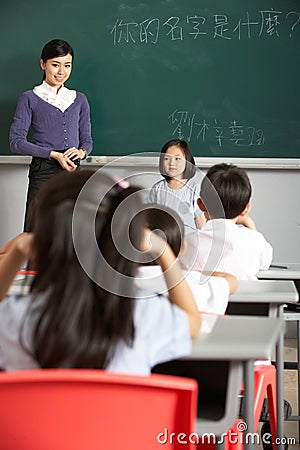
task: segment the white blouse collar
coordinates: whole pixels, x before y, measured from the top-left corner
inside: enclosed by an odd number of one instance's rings
[[[76,95],[76,90],[71,90],[62,85],[62,86],[57,93],[56,88],[51,86],[44,81],[41,85],[34,87],[33,92],[41,98],[52,105],[57,107],[63,112],[75,101]]]

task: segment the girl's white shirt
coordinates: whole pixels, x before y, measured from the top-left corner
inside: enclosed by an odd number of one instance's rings
[[[132,348],[121,343],[107,370],[112,372],[147,375],[156,364],[188,355],[191,351],[191,341],[188,318],[185,312],[169,301],[166,297],[155,295],[150,296],[142,290],[137,289],[134,317],[135,336]],[[39,302],[43,303],[43,295],[39,296],[36,312],[32,312],[29,319],[23,324],[24,318],[31,301],[31,295],[21,296],[11,295],[0,302],[0,367],[8,371],[35,369],[39,368],[37,362],[24,349],[20,343],[20,333],[27,348],[32,349],[32,330],[39,315],[38,310]],[[63,367],[68,367],[68,361],[64,362]]]

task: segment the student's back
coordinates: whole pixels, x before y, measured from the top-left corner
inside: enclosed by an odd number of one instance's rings
[[[21,298],[14,296],[6,297],[0,304],[0,367],[6,370],[19,370],[35,368],[56,368],[60,367],[93,368],[148,375],[152,366],[167,359],[169,355],[178,357],[188,354],[191,348],[191,336],[197,335],[200,325],[200,316],[190,290],[184,281],[180,280],[167,298],[154,295],[150,298],[141,290],[137,290],[134,281],[140,253],[148,254],[150,246],[149,232],[142,221],[136,219],[134,229],[130,224],[143,205],[136,188],[124,188],[102,173],[82,170],[71,174],[63,174],[52,178],[39,194],[34,220],[31,252],[37,272],[29,295]],[[152,242],[151,254],[159,259],[162,265],[178,280],[180,270],[171,249],[157,236]],[[18,247],[13,247],[9,253],[11,270],[17,271],[20,264]]]
[[[183,269],[192,269],[212,271],[216,270],[231,273],[241,280],[256,279],[256,273],[269,267],[272,260],[273,252],[272,248],[261,233],[257,231],[254,221],[247,215],[250,209],[251,185],[248,177],[245,171],[233,165],[219,164],[212,167],[207,173],[201,184],[200,198],[198,203],[209,219],[202,229],[187,237],[187,250],[180,260]]]

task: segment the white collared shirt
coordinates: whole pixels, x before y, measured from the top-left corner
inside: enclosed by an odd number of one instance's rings
[[[189,355],[191,351],[191,342],[188,316],[184,311],[165,297],[148,293],[137,288],[134,312],[134,323],[135,331],[134,340],[131,346],[120,343],[112,360],[106,370],[113,372],[145,375],[149,375],[152,367],[159,363]],[[30,351],[33,347],[33,330],[40,315],[40,305],[43,309],[46,293],[39,293],[39,297],[35,301],[35,307],[31,308],[32,294],[22,296],[14,295],[7,297],[0,302],[0,367],[8,371],[19,370],[38,369],[39,365],[25,349],[21,343]],[[68,361],[62,362],[62,367],[69,367]],[[29,307],[31,315],[27,315]],[[27,318],[24,321],[25,313]]]
[[[192,292],[199,311],[206,313],[220,314],[224,314],[229,300],[229,285],[225,278],[221,277],[203,275],[198,271],[183,271],[183,275]],[[135,280],[136,285],[145,292],[149,292],[149,295],[159,294],[168,295],[168,290],[162,270],[159,265],[146,265],[138,267],[138,268]]]
[[[76,90],[71,90],[62,85],[62,86],[57,93],[57,87],[53,87],[44,81],[41,85],[34,87],[33,92],[45,101],[54,106],[58,108],[63,112],[75,101],[76,95]]]
[[[230,273],[236,276],[238,280],[256,280],[256,275],[259,270],[267,270],[271,263],[273,255],[273,249],[261,233],[236,224],[231,219],[214,219],[208,221],[202,228],[186,236],[187,249],[180,259],[181,268],[188,270],[196,270],[217,271]]]

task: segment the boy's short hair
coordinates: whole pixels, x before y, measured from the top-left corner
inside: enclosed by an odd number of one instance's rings
[[[177,146],[181,149],[185,156],[186,160],[186,165],[185,169],[183,173],[183,178],[188,179],[192,178],[196,172],[196,164],[189,145],[185,140],[177,139],[172,139],[164,144],[161,150],[159,161],[159,170],[162,175],[167,181],[170,177],[165,174],[164,163],[164,159],[166,151],[172,146]]]
[[[246,171],[234,165],[222,163],[213,166],[209,169],[201,184],[200,197],[204,204],[209,214],[213,218],[221,218],[225,216],[226,219],[233,219],[242,213],[247,205],[249,203],[252,191],[251,185]],[[216,205],[216,195],[218,196],[220,201],[219,205]],[[221,213],[220,202],[224,210]]]

